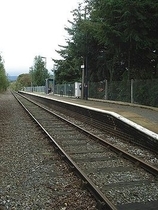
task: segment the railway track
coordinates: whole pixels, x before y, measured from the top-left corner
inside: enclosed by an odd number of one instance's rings
[[[155,158],[154,154],[145,162],[137,156],[127,152],[128,145],[120,147],[116,147],[113,143],[106,141],[107,135],[104,134],[91,127],[87,130],[87,126],[81,122],[74,120],[68,121],[66,116],[62,117],[55,113],[47,109],[44,109],[36,104],[18,95],[16,96],[27,108],[41,125],[56,145],[56,149],[62,153],[63,157],[67,159],[68,162],[71,162],[71,167],[77,169],[83,180],[83,185],[88,186],[89,190],[94,193],[99,202],[100,209],[149,209],[149,206],[153,208],[158,204],[158,183],[157,178],[158,172],[157,163],[151,160]],[[108,133],[108,138],[113,139],[109,135]]]
[[[0,167],[1,173],[0,177],[1,182],[0,191],[0,210],[24,210],[28,209],[37,210],[48,210],[52,209],[57,210],[86,210],[96,210],[96,201],[87,190],[81,188],[81,181],[72,171],[68,165],[60,156],[53,147],[48,138],[45,134],[29,116],[10,93],[8,90],[6,93],[0,95],[0,121],[1,163]]]

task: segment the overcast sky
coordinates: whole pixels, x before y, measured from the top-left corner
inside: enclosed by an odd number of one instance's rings
[[[72,20],[72,16],[71,11],[77,8],[79,2],[83,2],[83,0],[0,0],[0,51],[3,57],[6,73],[11,76],[17,75],[24,73],[29,73],[29,67],[33,66],[34,56],[39,55],[47,58],[47,69],[50,71],[51,68],[53,68],[53,63],[50,58],[59,58],[59,55],[54,51],[59,49],[58,44],[65,44],[65,39],[67,35],[66,31],[64,30],[64,26],[68,26],[68,20]]]

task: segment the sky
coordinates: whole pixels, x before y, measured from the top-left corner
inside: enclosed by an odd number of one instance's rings
[[[29,68],[33,65],[35,56],[39,55],[46,58],[46,67],[50,73],[53,66],[53,62],[51,58],[58,59],[60,58],[59,54],[55,51],[60,49],[59,45],[65,45],[66,43],[65,39],[68,35],[64,27],[69,26],[68,20],[72,20],[72,15],[71,11],[77,8],[78,4],[83,2],[83,0],[0,0],[0,53],[4,60],[4,65],[6,73],[10,76],[17,76],[24,73],[29,73]]]

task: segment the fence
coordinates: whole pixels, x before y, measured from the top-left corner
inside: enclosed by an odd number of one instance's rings
[[[89,82],[88,87],[88,98],[92,98],[119,101],[133,103],[145,105],[158,107],[158,79],[154,79],[150,80],[142,80],[120,81],[116,81],[108,82],[107,80],[99,82]],[[71,96],[75,96],[75,84],[56,84],[54,90],[54,94],[60,95]],[[41,87],[25,87],[24,90],[30,92],[32,91],[37,92],[45,92],[45,87],[43,86],[39,86]]]
[[[55,84],[55,89],[54,94],[62,95],[69,96],[75,96],[75,84],[57,84],[56,86]]]
[[[55,84],[54,90],[54,94],[61,95],[70,96],[74,96],[75,94],[75,84],[57,84],[56,86]],[[44,86],[34,86],[32,87],[24,87],[23,90],[27,92],[38,92],[45,93],[46,91],[46,87]]]
[[[30,87],[24,87],[23,90],[27,92],[45,92],[45,86],[34,86]]]
[[[111,100],[118,101],[133,103],[145,105],[150,106],[154,106],[158,107],[158,79],[154,79],[152,80],[141,80],[121,81],[115,81],[109,82],[106,80],[101,82],[95,83],[89,83],[89,97],[92,98]]]

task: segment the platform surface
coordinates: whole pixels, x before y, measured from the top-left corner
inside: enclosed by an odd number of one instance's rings
[[[135,104],[120,102],[105,100],[101,100],[93,99],[83,100],[79,98],[78,98],[63,96],[53,95],[51,92],[49,95],[42,93],[32,93],[34,94],[47,97],[50,98],[60,100],[82,105],[95,108],[114,112],[145,128],[157,134],[158,134],[158,108],[154,107],[146,106]]]

